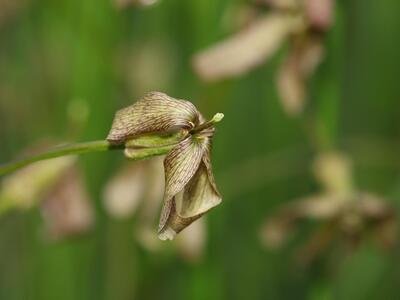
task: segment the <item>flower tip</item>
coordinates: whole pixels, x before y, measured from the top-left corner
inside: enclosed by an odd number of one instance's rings
[[[167,240],[173,240],[176,235],[176,233],[172,228],[168,227],[164,229],[158,234],[159,239],[164,241]]]
[[[212,119],[213,123],[217,123],[221,121],[224,117],[224,114],[222,113],[216,113]]]

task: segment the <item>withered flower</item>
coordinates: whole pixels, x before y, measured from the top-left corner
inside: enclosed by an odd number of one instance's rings
[[[215,130],[213,125],[223,119],[223,114],[216,114],[211,121],[206,121],[193,104],[185,100],[178,100],[159,92],[150,92],[143,98],[132,105],[117,112],[107,140],[114,144],[126,144],[125,157],[136,160],[143,158],[142,153],[146,152],[145,156],[167,154],[164,160],[165,178],[165,184],[164,201],[158,231],[160,240],[173,239],[176,233],[178,233],[209,210],[220,203],[222,199],[217,189],[212,172],[210,157],[211,140]]]
[[[258,0],[258,4],[265,4],[272,8],[271,12],[258,17],[241,31],[194,55],[193,60],[194,71],[203,79],[207,81],[215,81],[241,75],[248,72],[271,59],[275,53],[285,45],[289,43],[289,51],[285,54],[276,76],[276,82],[277,88],[283,108],[288,115],[296,116],[303,112],[308,96],[308,82],[323,59],[324,53],[323,36],[332,24],[334,5],[334,0]]]
[[[267,219],[261,230],[261,240],[268,248],[277,248],[281,246],[304,220],[315,220],[319,223],[316,229],[299,252],[299,257],[302,262],[309,263],[321,252],[328,248],[331,243],[338,238],[342,238],[349,247],[354,248],[366,234],[371,233],[373,238],[377,240],[379,245],[388,248],[392,247],[397,237],[397,222],[393,208],[381,197],[365,191],[359,191],[353,187],[350,161],[344,155],[334,152],[330,152],[319,155],[314,164],[314,171],[316,178],[323,187],[323,192],[302,198],[283,206],[273,215]]]

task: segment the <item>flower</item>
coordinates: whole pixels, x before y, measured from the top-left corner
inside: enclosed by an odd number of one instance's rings
[[[288,50],[285,54],[276,74],[276,86],[282,106],[286,113],[291,116],[298,116],[303,112],[307,101],[309,97],[307,92],[309,80],[324,58],[324,52],[323,37],[333,23],[334,0],[258,0],[258,4],[264,4],[271,7],[271,11],[258,17],[252,22],[240,31],[210,47],[205,49],[194,55],[192,60],[194,71],[205,81],[216,81],[241,75],[250,71],[269,60],[274,56],[279,49],[284,48],[285,44],[289,44]]]
[[[211,149],[211,141],[215,130],[213,125],[223,119],[223,114],[216,114],[212,120],[206,121],[190,101],[174,99],[163,93],[157,92],[150,92],[134,104],[117,112],[109,134],[107,140],[114,144],[125,144],[125,155],[132,159],[139,159],[153,155],[167,154],[164,160],[165,182],[164,201],[158,229],[159,238],[163,240],[173,239],[175,235],[195,221],[212,208],[219,204],[222,200],[216,186],[212,171],[210,155]],[[143,151],[147,154],[142,155]]]
[[[382,197],[368,192],[355,189],[352,176],[351,163],[347,157],[337,152],[327,152],[319,155],[315,161],[313,168],[316,178],[323,187],[323,191],[291,202],[283,206],[275,213],[268,218],[261,229],[261,239],[264,245],[270,248],[278,248],[283,245],[300,225],[304,220],[313,220],[319,223],[297,255],[303,263],[310,263],[322,252],[328,249],[332,241],[343,239],[347,245],[353,248],[366,236],[371,235],[382,248],[388,249],[394,246],[397,238],[397,221],[393,207]]]

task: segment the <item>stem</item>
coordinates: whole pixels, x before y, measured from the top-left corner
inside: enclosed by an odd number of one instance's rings
[[[100,141],[86,142],[67,145],[59,146],[47,151],[28,157],[17,160],[4,164],[0,165],[0,176],[10,172],[14,171],[27,165],[35,162],[52,158],[69,155],[105,151],[111,150],[124,149],[125,145],[114,145],[109,142],[105,140]]]
[[[213,126],[224,118],[224,114],[222,113],[216,113],[211,120],[205,122],[194,128],[189,132],[192,134],[194,134],[203,131],[203,130]]]

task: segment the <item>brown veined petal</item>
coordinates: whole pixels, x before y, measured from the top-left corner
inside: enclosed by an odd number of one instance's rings
[[[118,143],[122,143],[129,139],[140,135],[152,133],[165,133],[177,129],[191,129],[198,124],[199,114],[193,104],[188,101],[175,99],[163,93],[157,92],[150,92],[141,99],[132,105],[117,112],[114,119],[111,130],[107,138],[111,142]]]
[[[190,180],[181,191],[172,198],[167,204],[170,205],[165,226],[160,230],[159,235],[160,239],[173,239],[176,233],[178,233],[211,209],[221,203],[222,199],[216,188],[213,175],[212,174],[208,147],[209,143],[208,138],[204,145],[206,148],[201,161],[196,172]]]
[[[171,198],[181,191],[190,180],[196,172],[202,159],[205,149],[204,144],[196,138],[192,136],[190,136],[174,147],[166,157],[164,161],[166,183],[165,196]]]
[[[206,212],[217,205],[221,203],[221,198],[219,194],[216,190],[213,182],[208,173],[206,165],[202,161],[197,172],[185,187],[183,191],[177,194],[175,198],[177,212],[181,217],[185,218],[189,218],[197,216],[202,214]]]
[[[170,215],[170,213],[173,207],[174,196],[181,191],[190,180],[196,172],[202,159],[205,149],[205,147],[203,143],[192,136],[189,136],[175,147],[171,151],[166,157],[164,161],[165,177],[166,185],[164,197],[164,203],[160,219],[159,231],[162,231]]]
[[[267,60],[273,55],[280,46],[286,37],[294,30],[302,26],[303,21],[298,16],[281,13],[274,13],[261,18],[245,30],[224,41],[201,52],[194,57],[193,63],[195,71],[205,80],[217,80],[242,74],[261,64]]]
[[[203,162],[206,168],[209,182],[214,191],[214,193],[220,197],[221,197],[216,185],[214,176],[212,171],[211,156],[211,141],[207,146],[205,152],[203,156]]]

